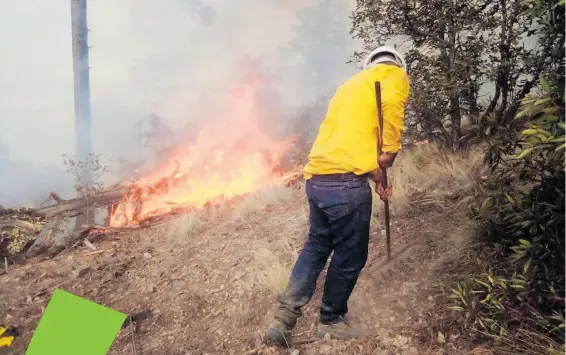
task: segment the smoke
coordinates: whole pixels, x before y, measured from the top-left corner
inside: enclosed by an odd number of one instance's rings
[[[191,122],[202,123],[221,112],[230,91],[244,74],[256,71],[267,80],[266,105],[273,108],[274,120],[291,121],[298,111],[318,97],[332,92],[339,83],[355,71],[354,66],[346,64],[356,45],[349,37],[349,16],[355,1],[301,0],[278,1],[274,0],[174,0],[164,1],[142,0],[88,0],[93,150],[112,166],[109,181],[118,180],[117,164],[121,159],[143,161],[151,158],[144,134],[152,131],[151,118],[155,114],[170,131],[190,126]],[[0,139],[10,150],[0,161],[0,204],[11,204],[36,200],[52,189],[69,198],[72,193],[72,180],[65,172],[61,156],[75,154],[70,6],[69,0],[4,0],[0,17]]]

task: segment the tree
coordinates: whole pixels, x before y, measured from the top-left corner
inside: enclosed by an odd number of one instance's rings
[[[450,308],[465,314],[460,318],[464,325],[474,328],[496,340],[494,353],[524,354],[531,353],[563,354],[565,334],[564,300],[565,288],[565,172],[564,45],[564,2],[557,4],[547,0],[534,0],[529,2],[525,17],[533,20],[536,25],[538,51],[538,56],[531,56],[529,65],[536,70],[530,78],[521,79],[518,88],[508,87],[510,73],[504,67],[496,71],[498,81],[488,108],[498,106],[492,103],[498,99],[510,101],[503,111],[500,105],[481,126],[487,143],[486,160],[492,171],[478,185],[477,194],[469,197],[472,217],[477,223],[476,238],[478,243],[476,271],[462,281],[450,287],[449,296],[455,304]]]
[[[559,47],[556,43],[562,35],[555,31],[556,27],[547,25],[549,10],[555,5],[548,2],[538,3],[520,0],[438,0],[389,2],[384,0],[358,0],[353,16],[352,35],[364,41],[364,50],[353,55],[356,59],[378,45],[394,39],[406,50],[406,59],[412,83],[412,89],[408,115],[408,125],[422,133],[431,133],[442,142],[456,149],[461,145],[463,119],[472,119],[477,123],[493,117],[500,124],[509,123],[516,112],[522,99],[532,90],[541,73],[555,69],[559,66],[559,57],[553,54]],[[525,39],[537,38],[540,45],[531,47],[525,46]],[[488,103],[483,104],[481,91],[492,90]],[[529,11],[536,7],[540,7],[540,11]],[[554,11],[553,16],[563,16]]]
[[[505,135],[495,134],[488,139],[491,145],[506,147],[505,158],[492,159],[491,173],[478,187],[478,193],[470,198],[472,215],[478,226],[477,235],[479,244],[478,265],[489,265],[452,288],[450,297],[455,304],[450,308],[464,313],[465,325],[475,328],[510,348],[499,353],[542,353],[557,354],[564,353],[564,302],[565,222],[564,97],[556,94],[561,90],[541,77],[539,88],[525,98],[515,119],[523,122],[523,129],[509,132]]]

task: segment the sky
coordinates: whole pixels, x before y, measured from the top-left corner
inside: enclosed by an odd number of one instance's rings
[[[221,102],[238,78],[247,59],[254,59],[276,84],[278,104],[289,113],[305,104],[317,94],[312,78],[313,71],[321,71],[327,79],[319,90],[329,90],[356,70],[346,63],[355,49],[355,43],[349,39],[348,7],[355,3],[323,0],[207,0],[88,0],[93,151],[108,159],[138,157],[140,143],[134,127],[154,112],[174,126],[192,120],[205,120],[211,110]],[[74,155],[73,79],[71,45],[70,0],[3,0],[0,13],[0,146],[0,204],[12,204],[32,200],[52,189],[69,192],[69,175],[64,173],[62,154]],[[323,52],[332,46],[332,67],[324,67],[316,53]],[[333,13],[319,10],[330,3],[339,4]],[[316,31],[308,24],[316,21],[329,29]],[[296,45],[303,42],[319,48],[311,51]]]

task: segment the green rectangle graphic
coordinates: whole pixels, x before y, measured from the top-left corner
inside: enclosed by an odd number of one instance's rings
[[[43,315],[27,350],[26,355],[105,355],[109,350],[122,325],[126,318],[126,314],[102,306],[62,290],[56,289]]]

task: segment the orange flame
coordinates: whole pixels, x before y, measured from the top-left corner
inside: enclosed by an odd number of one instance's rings
[[[280,167],[281,158],[294,141],[294,137],[279,142],[275,142],[260,131],[257,108],[262,83],[261,78],[255,77],[242,84],[231,97],[230,108],[227,118],[209,123],[198,134],[194,143],[180,146],[173,150],[165,161],[143,178],[136,182],[111,213],[110,218],[110,226],[121,226],[137,224],[151,217],[158,216],[179,209],[201,208],[211,202],[228,199],[284,181],[285,177]]]

